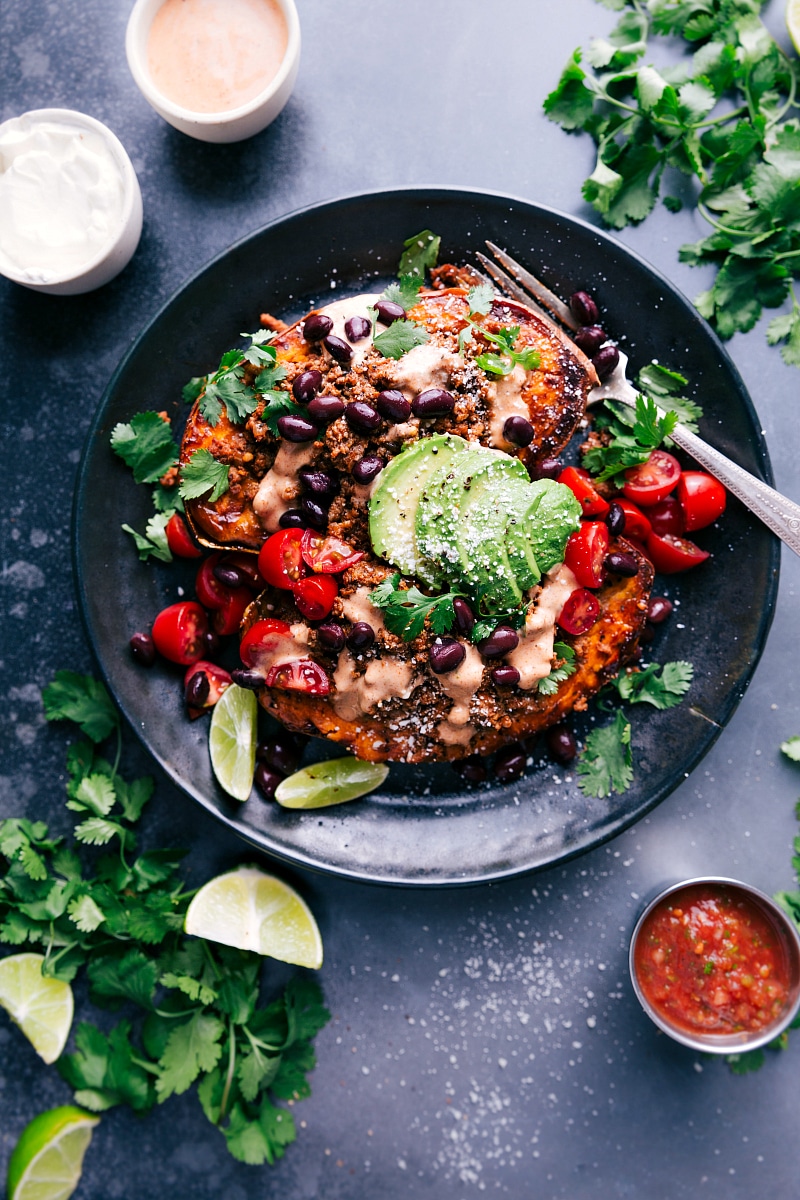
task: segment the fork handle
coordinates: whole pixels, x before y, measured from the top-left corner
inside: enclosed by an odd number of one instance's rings
[[[745,470],[697,436],[685,426],[678,423],[670,435],[673,441],[713,475],[784,542],[800,556],[800,506]]]

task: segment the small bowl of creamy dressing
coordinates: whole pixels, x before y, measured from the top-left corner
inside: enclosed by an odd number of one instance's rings
[[[95,289],[115,277],[129,262],[139,242],[142,228],[142,200],[138,180],[125,148],[107,126],[87,115],[71,109],[37,109],[0,123],[0,273],[25,287],[52,294],[79,294]]]
[[[185,134],[205,142],[222,143],[241,141],[261,131],[279,115],[289,98],[298,72],[300,52],[300,26],[294,0],[136,0],[127,26],[126,53],[133,78],[147,101],[166,121]]]

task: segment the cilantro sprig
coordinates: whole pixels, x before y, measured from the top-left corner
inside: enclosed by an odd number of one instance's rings
[[[592,447],[583,456],[584,466],[599,480],[623,480],[626,469],[646,463],[654,449],[661,445],[673,430],[678,420],[676,412],[671,411],[660,417],[656,403],[650,398],[640,394],[637,398],[635,410],[618,401],[606,400],[595,418],[596,428],[609,430],[612,439],[607,445]]]
[[[552,669],[549,675],[539,681],[537,688],[539,695],[552,695],[558,690],[558,686],[577,671],[575,649],[566,643],[558,641],[554,643],[553,652],[560,665]]]
[[[499,349],[501,353],[486,352],[476,356],[475,362],[486,372],[503,377],[511,373],[517,364],[527,371],[538,369],[540,362],[540,355],[534,347],[527,347],[520,351],[515,350],[514,346],[520,332],[520,325],[516,325],[500,329],[495,334],[479,326],[481,336]]]
[[[453,603],[457,593],[445,593],[438,596],[425,596],[415,585],[406,590],[399,588],[400,574],[396,573],[387,578],[370,593],[370,602],[383,611],[386,628],[392,633],[406,641],[411,641],[422,633],[427,618],[433,634],[440,635],[446,633],[453,625],[455,618]]]
[[[191,896],[179,872],[183,850],[160,849],[137,852],[138,823],[154,789],[151,778],[125,780],[119,770],[122,725],[103,684],[72,672],[59,672],[43,693],[46,718],[77,723],[83,735],[68,751],[67,807],[77,815],[73,843],[50,835],[46,823],[15,817],[0,822],[0,944],[39,947],[44,955],[44,974],[69,981],[85,970],[93,1002],[107,1009],[126,1005],[126,1016],[108,1030],[85,1020],[77,1026],[73,1049],[56,1064],[82,1107],[98,1113],[123,1103],[142,1113],[195,1086],[205,1115],[224,1137],[231,1155],[246,1163],[271,1163],[280,1158],[298,1133],[289,1104],[310,1094],[307,1076],[315,1064],[312,1039],[329,1018],[317,983],[301,975],[292,978],[283,992],[266,1004],[260,1003],[260,956],[183,935],[184,918]],[[114,737],[113,762],[102,753],[102,742]]]
[[[767,341],[782,346],[782,356],[789,365],[800,366],[800,304],[793,284],[800,271],[800,226],[796,218],[800,196],[800,123],[794,115],[800,72],[799,61],[786,55],[759,19],[764,0],[601,0],[622,15],[608,39],[594,39],[585,56],[577,49],[544,104],[546,114],[568,131],[588,131],[598,148],[595,168],[583,184],[583,197],[616,229],[645,220],[661,195],[670,212],[683,207],[672,191],[672,180],[682,174],[697,182],[697,210],[713,228],[709,236],[681,248],[680,259],[692,265],[713,265],[717,271],[713,286],[696,298],[696,306],[724,339],[753,328],[765,307],[776,308],[788,300],[791,308],[769,323]],[[693,53],[673,68],[659,70],[645,61],[653,36],[679,36]]]
[[[232,424],[243,424],[264,400],[267,412],[273,402],[285,401],[287,394],[274,386],[286,377],[286,367],[277,363],[277,349],[268,343],[272,335],[260,331],[254,334],[241,334],[250,340],[250,345],[244,349],[232,349],[223,354],[217,371],[206,377],[191,379],[184,389],[184,398],[191,402],[198,399],[201,414],[213,428],[218,424],[224,408]],[[262,368],[253,378],[252,367]]]

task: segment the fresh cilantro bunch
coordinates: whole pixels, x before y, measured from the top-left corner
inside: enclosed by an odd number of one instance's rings
[[[74,1052],[62,1056],[57,1067],[75,1092],[75,1102],[97,1113],[124,1102],[140,1113],[195,1085],[207,1118],[220,1130],[233,1156],[247,1163],[275,1162],[297,1135],[291,1109],[284,1106],[310,1094],[306,1075],[316,1064],[311,1040],[329,1018],[316,983],[300,975],[291,980],[283,993],[266,1005],[260,1003],[260,956],[183,935],[184,916],[193,892],[186,890],[179,871],[183,850],[159,849],[136,853],[137,823],[154,787],[150,778],[127,781],[120,775],[121,735],[120,719],[103,685],[89,677],[61,671],[43,693],[46,718],[75,722],[84,736],[68,749],[67,807],[78,815],[73,845],[50,835],[46,823],[17,819],[0,820],[0,943],[37,946],[45,956],[43,973],[68,981],[85,968],[93,1000],[106,1009],[125,1005],[132,1012],[106,1033],[87,1021],[77,1027]],[[82,846],[113,848],[88,860],[79,852]],[[113,762],[103,755],[100,745],[114,738]]]
[[[622,15],[608,39],[595,39],[584,57],[577,49],[544,104],[546,114],[566,130],[589,132],[597,147],[596,167],[583,186],[584,197],[613,229],[643,220],[652,210],[672,172],[688,176],[695,184],[698,210],[713,228],[709,237],[681,248],[680,259],[692,265],[711,263],[717,268],[715,283],[694,302],[723,339],[754,327],[764,307],[776,308],[789,298],[792,308],[769,323],[767,341],[781,344],[785,362],[800,367],[800,307],[793,283],[800,269],[800,123],[794,115],[800,64],[785,54],[759,19],[764,0],[600,0]],[[681,38],[688,52],[675,67],[658,69],[646,62],[652,35]],[[682,202],[667,191],[662,200],[671,211],[679,211]]]

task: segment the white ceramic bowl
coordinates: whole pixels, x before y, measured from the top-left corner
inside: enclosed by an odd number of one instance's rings
[[[129,262],[140,240],[143,216],[141,191],[133,166],[119,139],[101,122],[85,114],[70,109],[50,108],[30,111],[0,124],[0,147],[6,142],[6,154],[0,149],[0,188],[10,186],[12,159],[20,146],[32,154],[43,170],[40,184],[21,181],[23,190],[13,206],[18,219],[16,231],[4,198],[0,200],[0,273],[27,288],[55,295],[81,294],[97,288],[114,278]],[[115,195],[106,212],[96,184],[67,160],[74,145],[94,155]],[[75,243],[80,224],[94,226],[84,248]],[[21,240],[15,236],[23,222],[27,227]],[[37,169],[25,175],[37,181]],[[73,221],[67,220],[72,200]],[[96,219],[89,223],[87,214],[94,213]]]
[[[172,126],[198,140],[214,143],[229,143],[246,139],[261,131],[277,117],[289,99],[298,73],[301,46],[300,25],[294,0],[276,0],[286,19],[288,34],[287,48],[277,73],[260,94],[239,107],[218,113],[202,113],[189,110],[168,99],[154,84],[148,69],[147,43],[151,25],[164,0],[136,0],[128,22],[126,37],[126,52],[129,66],[138,87],[149,104]]]

